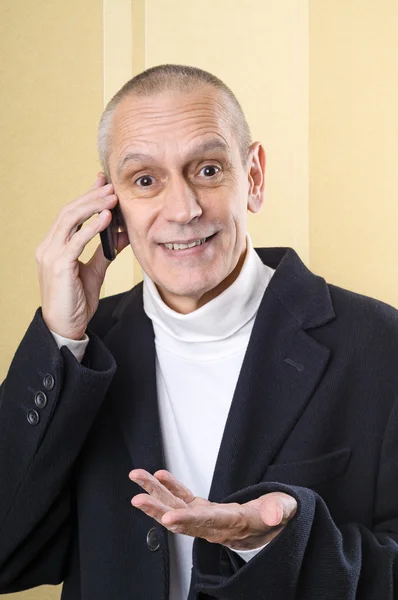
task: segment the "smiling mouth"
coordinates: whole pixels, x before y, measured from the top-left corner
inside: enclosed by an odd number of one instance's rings
[[[188,243],[168,243],[162,244],[169,250],[183,250],[195,247],[203,244],[207,241],[211,239],[215,234],[212,235],[204,238],[201,238]]]

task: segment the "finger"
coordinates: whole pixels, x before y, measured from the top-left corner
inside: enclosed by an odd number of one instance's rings
[[[102,282],[104,278],[106,271],[112,262],[104,256],[102,244],[100,243],[97,247],[94,253],[88,262],[81,264],[80,273],[80,277],[85,288],[89,285],[89,281],[92,277],[94,273],[100,280]],[[117,246],[117,255],[126,247],[129,245],[129,240],[127,234],[123,232],[118,233]]]
[[[161,523],[171,531],[177,533],[188,535],[194,537],[200,537],[209,541],[223,544],[235,539],[240,539],[241,521],[241,515],[235,509],[228,510],[228,505],[216,504],[212,504],[204,507],[171,510],[162,517]]]
[[[68,235],[64,235],[64,239],[69,240],[71,236],[78,230],[87,218],[99,212],[104,208],[114,208],[113,204],[104,206],[100,199],[113,194],[113,186],[109,185],[105,185],[91,190],[76,200],[63,206],[52,224],[45,237],[39,245],[37,252],[38,257],[42,256],[54,241],[59,242],[59,238],[57,235],[61,221],[65,221],[65,218],[71,215],[76,215],[76,209],[83,203],[91,202],[90,207],[91,212],[86,218],[82,217],[73,220],[70,224]],[[51,247],[51,255],[56,250]],[[93,199],[96,204],[93,206]]]
[[[144,489],[149,494],[172,508],[184,508],[186,505],[181,499],[175,496],[161,483],[152,475],[143,469],[137,469],[130,472],[129,478],[134,481]]]
[[[147,494],[138,494],[132,498],[131,503],[134,507],[139,509],[146,514],[151,517],[157,520],[161,525],[161,520],[164,514],[170,511],[170,507],[158,500]]]
[[[98,213],[104,208],[113,208],[116,203],[116,199],[109,202],[102,200],[108,196],[113,196],[113,187],[110,183],[91,190],[85,194],[62,208],[51,226],[46,236],[39,247],[39,252],[44,252],[50,245],[54,239],[59,240],[59,231],[60,223],[66,224],[69,228],[68,232],[63,232],[64,242],[70,239],[72,230],[75,232],[79,224],[83,223],[90,217],[96,213]]]
[[[62,243],[67,243],[76,232],[80,230],[84,223],[93,216],[100,213],[102,210],[107,209],[111,210],[116,206],[118,199],[115,194],[108,194],[108,195],[87,202],[76,207],[74,210],[66,211],[63,219],[59,221],[57,232],[58,240]]]
[[[107,270],[111,263],[112,262],[106,259],[103,253],[102,244],[100,243],[97,247],[94,253],[90,259],[84,264],[80,263],[80,277],[82,281],[84,288],[87,289],[89,288],[92,281],[93,276],[99,280],[102,284]]]
[[[110,224],[112,216],[110,210],[104,210],[94,218],[83,228],[74,234],[68,244],[64,248],[62,253],[64,257],[68,259],[68,262],[72,262],[79,257],[88,243],[94,238],[96,234],[103,230]],[[97,251],[95,260],[99,263],[99,259]],[[103,263],[107,266],[109,265],[109,260],[107,263]]]
[[[99,201],[93,200],[81,206],[77,207],[75,211],[70,210],[64,214],[63,219],[59,221],[57,229],[53,236],[50,249],[54,252],[61,251],[73,238],[76,233],[80,231],[81,227],[78,227],[95,215],[97,216],[106,210],[106,214],[117,205],[117,198],[115,194],[103,197]]]
[[[56,218],[52,226],[53,231],[57,228],[58,223],[62,220],[65,215],[77,213],[75,212],[80,206],[90,204],[90,209],[94,205],[101,206],[101,199],[114,194],[114,189],[112,184],[105,183],[100,185],[94,185],[84,194],[71,202],[70,202],[63,206]],[[100,211],[93,208],[91,215]]]
[[[97,175],[96,181],[90,186],[89,191],[93,190],[107,184],[105,183],[107,183],[105,175],[103,172],[98,172]],[[82,224],[82,223],[77,226],[77,231],[81,230]]]
[[[185,486],[174,477],[169,471],[165,470],[161,470],[154,473],[154,477],[159,481],[175,496],[182,499],[186,503],[188,504],[194,500],[195,498],[194,494]]]
[[[90,264],[93,268],[100,269],[104,267],[106,271],[106,269],[110,264],[112,262],[105,258],[103,253],[103,249],[102,244],[99,244],[94,254],[86,265]],[[122,252],[123,249],[129,246],[129,238],[127,232],[117,232],[116,246],[115,250],[115,254],[118,255]]]
[[[103,172],[99,172],[96,179],[89,189],[90,191],[97,188],[106,183],[106,179],[104,174]]]
[[[97,197],[92,198],[86,202],[71,210],[66,214],[71,217],[69,226],[69,228],[65,218],[65,228],[64,236],[68,242],[74,234],[81,229],[84,223],[93,216],[106,208],[110,210],[115,208],[118,202],[117,194],[111,193],[105,195],[102,194],[108,189],[112,192],[112,188],[107,188],[104,186],[100,188]],[[59,221],[58,232],[61,233],[61,221]]]
[[[269,527],[275,527],[281,525],[285,525],[295,514],[297,510],[297,501],[293,497],[281,492],[274,492],[264,496],[259,506],[259,514],[265,524]]]

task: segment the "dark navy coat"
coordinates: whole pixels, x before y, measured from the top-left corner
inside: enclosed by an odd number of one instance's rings
[[[271,491],[282,490],[298,499],[298,512],[281,534],[247,564],[226,548],[197,538],[194,543],[192,580],[189,600],[387,600],[398,599],[398,311],[383,303],[329,284],[310,272],[292,249],[257,249],[264,263],[276,269],[260,305],[226,423],[209,497],[213,502],[245,502]],[[64,584],[62,600],[168,600],[169,563],[166,530],[129,503],[140,490],[127,476],[132,468],[143,468],[152,472],[165,467],[157,406],[154,335],[152,325],[143,310],[142,283],[128,292],[103,299],[87,330],[90,340],[83,362],[79,363],[65,346],[59,350],[38,309],[19,347],[1,389],[0,412],[0,593],[10,593],[43,584]]]

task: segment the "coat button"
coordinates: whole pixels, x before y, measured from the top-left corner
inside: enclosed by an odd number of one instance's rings
[[[148,532],[146,540],[148,548],[151,551],[156,551],[159,549],[160,545],[158,534],[155,528],[151,528]]]
[[[49,391],[53,389],[55,384],[55,380],[52,374],[46,374],[43,379],[43,386]]]
[[[27,414],[27,418],[28,422],[32,425],[36,425],[39,423],[40,419],[39,413],[36,410],[32,409],[30,410],[29,410]]]
[[[38,408],[44,408],[47,404],[48,401],[45,393],[41,391],[39,391],[35,394],[34,401],[35,403]]]

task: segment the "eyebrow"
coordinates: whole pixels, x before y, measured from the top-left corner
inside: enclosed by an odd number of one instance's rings
[[[203,142],[197,146],[188,154],[188,158],[191,159],[196,156],[208,152],[218,150],[224,151],[230,158],[231,154],[230,147],[224,142],[221,140],[216,139]],[[147,154],[136,152],[133,153],[129,152],[122,158],[120,160],[117,166],[117,173],[119,176],[126,163],[133,162],[154,162],[155,158]]]

